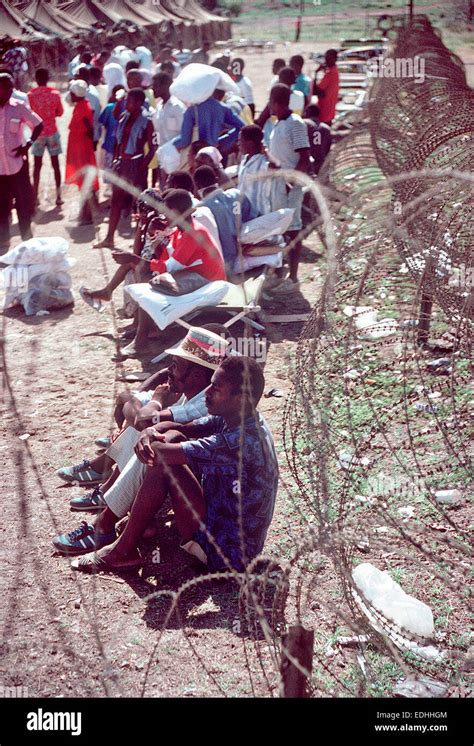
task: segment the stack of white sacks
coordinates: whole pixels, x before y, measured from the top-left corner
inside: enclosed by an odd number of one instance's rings
[[[8,265],[2,272],[2,286],[4,290],[4,309],[21,304],[28,316],[39,314],[50,309],[60,308],[73,304],[74,300],[71,290],[71,279],[69,271],[77,260],[65,257],[69,246],[68,241],[60,237],[46,237],[44,238],[33,238],[21,243],[1,258],[2,262]]]

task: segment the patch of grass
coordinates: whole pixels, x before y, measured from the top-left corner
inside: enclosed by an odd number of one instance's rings
[[[449,638],[449,642],[451,646],[462,649],[467,651],[472,642],[472,633],[464,633],[460,634],[456,633],[452,633]]]
[[[389,568],[388,571],[389,574],[394,581],[403,587],[404,581],[407,577],[407,573],[406,569],[399,567]]]
[[[434,622],[436,627],[441,628],[445,628],[449,626],[450,617],[452,613],[456,608],[446,601],[437,601],[433,603],[433,610],[435,614],[439,614],[439,616],[435,616]]]
[[[390,697],[395,683],[403,674],[402,670],[395,662],[390,660],[378,653],[373,651],[367,651],[366,655],[371,668],[370,674],[371,678],[368,687],[368,692],[369,696],[378,697]]]

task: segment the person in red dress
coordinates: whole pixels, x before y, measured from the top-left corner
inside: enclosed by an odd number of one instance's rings
[[[65,179],[67,184],[76,184],[81,191],[85,185],[89,187],[79,217],[79,225],[92,224],[92,217],[91,206],[97,205],[97,193],[100,187],[96,173],[91,184],[88,183],[90,178],[86,170],[87,165],[96,168],[96,161],[93,143],[93,114],[91,106],[85,97],[87,92],[87,83],[82,80],[74,80],[69,87],[69,100],[75,108],[69,126],[69,134],[66,159],[66,170]]]

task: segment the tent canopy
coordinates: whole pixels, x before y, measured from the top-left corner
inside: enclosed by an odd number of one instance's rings
[[[122,20],[120,16],[108,7],[109,4],[103,5],[96,0],[66,0],[58,4],[59,8],[68,15],[70,15],[83,26],[88,27],[98,22],[108,25],[112,25],[118,23]]]
[[[44,0],[34,0],[21,5],[24,15],[39,23],[43,26],[62,35],[66,35],[88,30],[88,26],[78,20],[73,16],[67,14],[58,7]]]
[[[109,0],[108,4],[112,10],[123,18],[130,20],[138,25],[145,26],[157,25],[165,21],[169,20],[165,14],[161,12],[160,7],[157,5],[147,8],[130,0]]]
[[[10,36],[12,38],[18,38],[24,41],[45,40],[51,37],[47,34],[47,27],[43,28],[40,24],[36,24],[29,18],[24,15],[18,8],[14,7],[4,0],[0,0],[0,35]]]
[[[88,34],[98,23],[109,28],[114,26],[125,31],[129,22],[149,33],[155,26],[161,38],[177,35],[188,43],[199,42],[204,38],[211,40],[229,36],[231,26],[227,20],[208,12],[195,0],[121,0],[10,0],[0,0],[0,34],[19,38],[25,41],[46,40],[60,37],[65,40],[80,33]]]

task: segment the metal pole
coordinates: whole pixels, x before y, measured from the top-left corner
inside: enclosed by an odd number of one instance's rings
[[[414,0],[409,0],[408,4],[409,8],[409,18],[410,22],[411,22],[413,18],[414,8]]]

